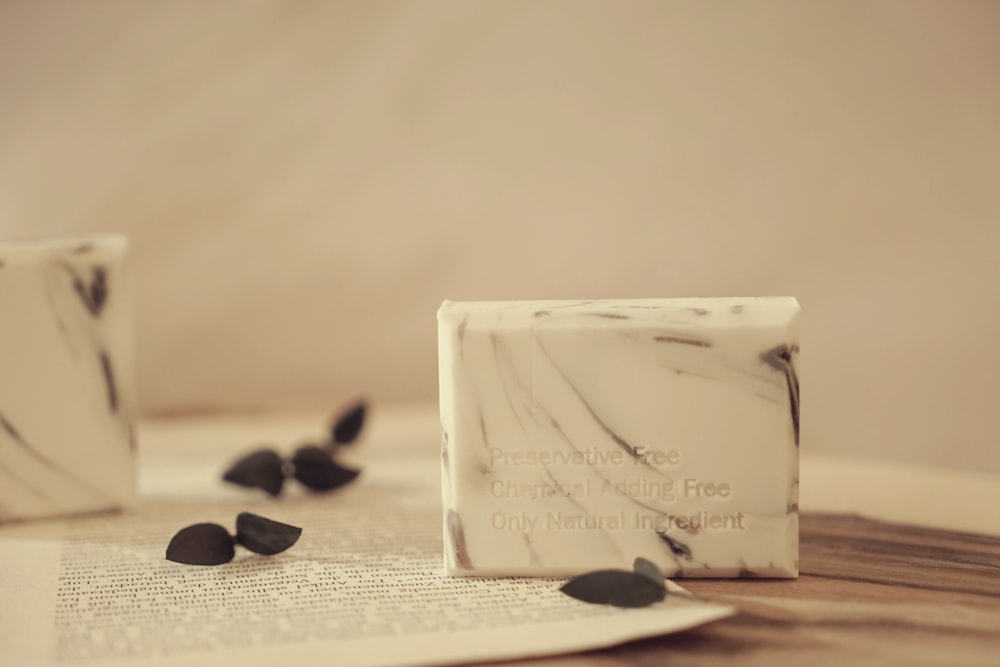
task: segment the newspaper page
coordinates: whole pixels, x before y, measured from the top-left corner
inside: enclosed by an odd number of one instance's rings
[[[349,486],[324,496],[290,487],[280,499],[221,483],[218,477],[230,460],[252,446],[253,429],[173,427],[168,437],[154,438],[143,458],[141,481],[145,500],[140,508],[120,513],[0,526],[0,591],[5,602],[0,609],[0,664],[65,665],[265,665],[321,657],[341,666],[428,665],[506,659],[585,650],[685,629],[732,614],[732,609],[675,594],[662,602],[643,609],[622,609],[579,602],[558,591],[563,579],[523,578],[451,578],[443,573],[439,478],[435,445],[400,448],[385,440],[362,444],[347,454],[363,473]],[[289,551],[273,556],[258,556],[238,547],[234,561],[214,567],[184,565],[165,560],[165,547],[176,531],[193,523],[216,522],[235,532],[235,516],[245,510],[304,528],[300,540]],[[220,448],[212,439],[229,443],[232,449]]]

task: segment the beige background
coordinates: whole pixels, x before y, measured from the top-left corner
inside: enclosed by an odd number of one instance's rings
[[[334,405],[361,391],[378,402],[434,400],[436,389],[435,310],[441,299],[788,294],[803,303],[803,445],[814,451],[1000,470],[1000,267],[1000,2],[802,2],[177,2],[0,0],[0,236],[119,230],[133,238],[140,384],[147,413]]]

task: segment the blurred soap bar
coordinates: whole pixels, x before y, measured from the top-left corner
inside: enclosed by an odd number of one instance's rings
[[[0,496],[0,521],[113,509],[132,504],[136,498],[133,368],[130,313],[123,264],[127,249],[126,239],[116,236],[97,236],[80,238],[0,242]]]
[[[508,302],[444,302],[439,311],[439,365],[446,570],[452,575],[572,575],[600,568],[630,568],[636,556],[650,559],[671,577],[797,577],[798,568],[798,467],[799,389],[797,375],[799,303],[792,297],[742,298]]]

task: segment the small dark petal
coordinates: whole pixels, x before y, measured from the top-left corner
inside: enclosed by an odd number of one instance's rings
[[[663,600],[666,594],[665,586],[652,581],[648,576],[619,570],[600,570],[575,577],[562,586],[560,590],[570,596],[585,602],[623,607],[644,607]]]
[[[281,493],[285,476],[281,457],[275,451],[268,449],[261,449],[253,452],[234,463],[223,475],[223,480],[246,487],[263,489],[272,496],[276,496]]]
[[[304,446],[296,450],[292,460],[294,467],[294,476],[304,485],[315,491],[326,491],[338,488],[353,481],[361,471],[343,467],[334,462],[329,452],[318,447],[312,446]]]
[[[212,523],[202,523],[189,526],[180,530],[171,540],[166,551],[166,560],[187,564],[198,565],[217,565],[229,562],[233,559],[235,553],[233,539],[226,529],[220,525]]]
[[[349,444],[356,440],[362,429],[365,420],[367,409],[367,402],[360,401],[351,407],[340,414],[340,415],[335,421],[331,431],[333,441],[338,444]]]
[[[648,578],[659,586],[665,587],[665,576],[654,563],[642,557],[637,557],[634,562],[633,567],[634,573],[644,576]]]
[[[272,555],[284,551],[294,545],[301,535],[302,529],[298,527],[268,519],[259,515],[243,512],[238,515],[236,525],[236,542],[257,554]]]

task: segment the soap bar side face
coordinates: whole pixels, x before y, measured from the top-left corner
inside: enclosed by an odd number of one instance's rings
[[[68,239],[0,243],[0,309],[4,319],[0,350],[0,521],[115,509],[136,502],[135,397],[130,305],[125,267],[127,243],[121,236],[94,236]]]
[[[798,303],[792,298],[744,298],[571,302],[445,302],[438,314],[445,554],[448,572],[459,575],[571,575],[601,567],[629,567],[636,556],[647,557],[672,576],[796,577],[798,553]]]

